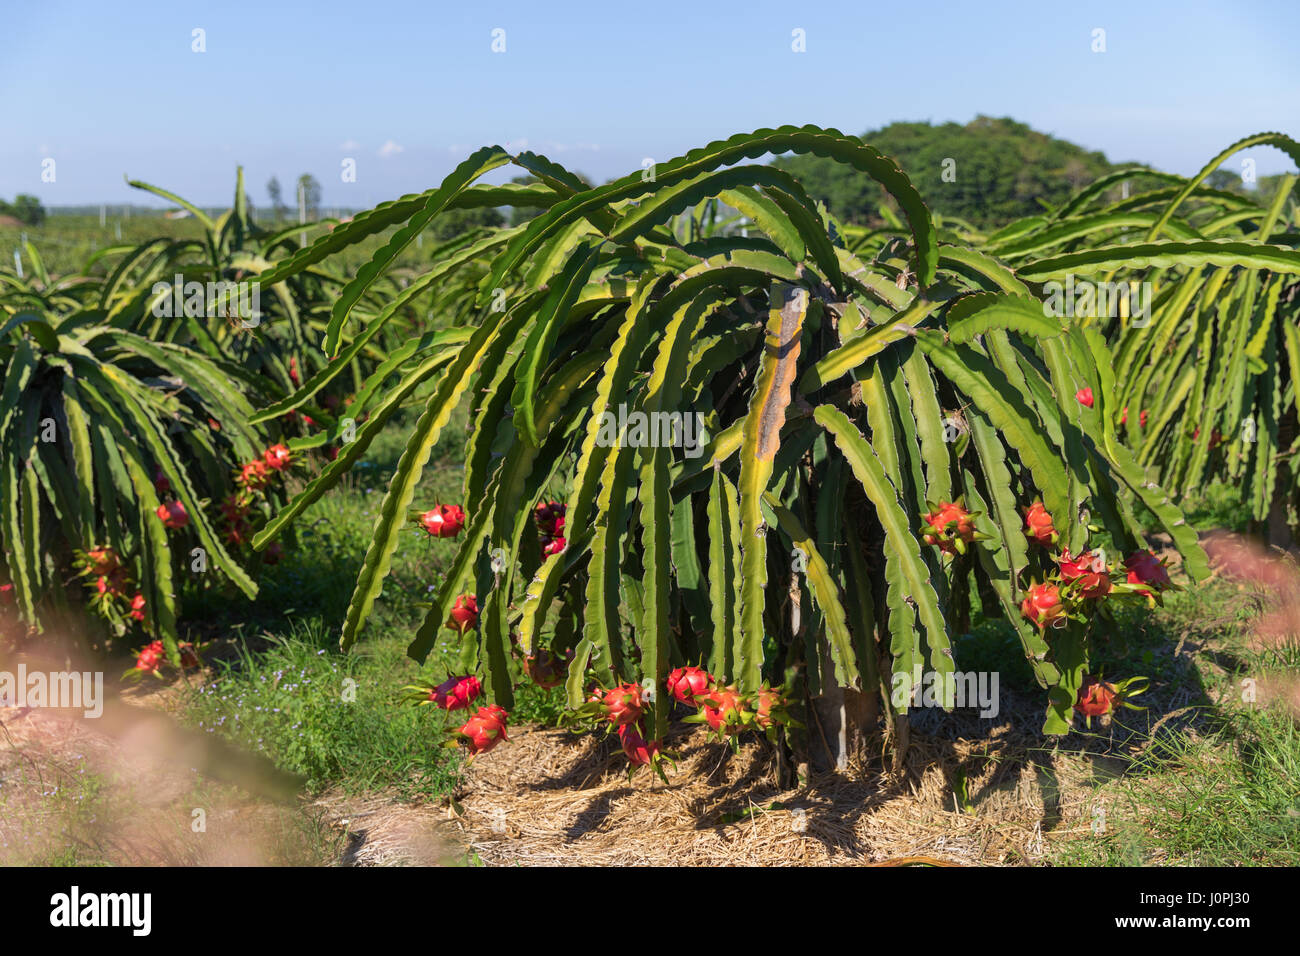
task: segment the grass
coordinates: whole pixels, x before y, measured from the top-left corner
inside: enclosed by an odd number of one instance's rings
[[[1153,678],[1152,696],[1169,712],[1177,702],[1188,708],[1187,718],[1145,738],[1118,777],[1096,782],[1096,805],[1106,807],[1105,824],[1099,833],[1058,843],[1054,862],[1067,865],[1294,866],[1300,863],[1300,736],[1295,713],[1280,702],[1260,703],[1244,700],[1242,678],[1276,669],[1280,660],[1294,660],[1295,644],[1262,649],[1248,639],[1258,607],[1233,585],[1222,581],[1168,596],[1165,607],[1153,615],[1123,622],[1128,654],[1111,662]],[[1179,659],[1169,652],[1185,638],[1195,652]]]
[[[454,543],[433,540],[417,528],[406,529],[383,593],[352,654],[338,652],[338,634],[365,550],[369,544],[388,478],[400,454],[404,437],[397,428],[387,430],[369,451],[367,459],[338,487],[307,511],[280,564],[263,572],[257,600],[232,611],[220,591],[197,589],[187,596],[186,619],[209,622],[204,630],[237,634],[233,653],[217,661],[213,681],[191,693],[184,709],[186,722],[270,757],[281,768],[303,775],[309,794],[337,787],[349,792],[390,789],[407,798],[430,797],[448,791],[455,781],[460,757],[446,747],[448,715],[429,707],[416,708],[396,701],[401,687],[418,679],[442,678],[447,672],[450,642],[439,648],[422,669],[404,653],[454,552]],[[457,500],[460,495],[459,447],[436,459],[425,472],[415,504]]]
[[[415,528],[405,534],[381,599],[352,654],[337,653],[337,634],[388,478],[402,449],[404,429],[389,429],[352,476],[310,509],[282,563],[265,572],[258,601],[232,612],[218,593],[199,591],[186,596],[189,620],[213,619],[242,638],[238,651],[219,663],[214,681],[190,695],[183,712],[187,722],[269,756],[278,766],[304,776],[307,793],[388,791],[408,799],[434,799],[454,788],[462,764],[458,752],[443,746],[455,716],[396,702],[399,688],[418,679],[437,680],[456,670],[450,641],[437,649],[423,668],[404,656],[407,643],[454,552],[454,543],[431,540]],[[1107,808],[1103,832],[1065,837],[1052,843],[1054,863],[1099,866],[1134,864],[1293,865],[1300,861],[1300,736],[1289,711],[1240,706],[1236,689],[1243,675],[1297,666],[1300,656],[1293,645],[1253,650],[1246,635],[1259,607],[1224,582],[1167,595],[1165,606],[1153,614],[1138,606],[1117,608],[1114,625],[1100,643],[1097,665],[1112,680],[1141,673],[1153,682],[1145,699],[1155,715],[1190,707],[1196,719],[1170,722],[1148,746],[1131,748],[1120,772],[1096,779],[1096,799]],[[1001,671],[1010,686],[1031,687],[1032,681],[1014,632],[1004,622],[984,621],[956,641],[955,652],[964,669]],[[460,500],[460,452],[453,424],[445,453],[426,470],[415,504]],[[511,723],[556,723],[564,706],[563,688],[544,691],[529,684],[520,689]],[[1194,511],[1201,526],[1234,523],[1232,504],[1222,490],[1210,489]],[[1173,654],[1186,641],[1196,654]]]

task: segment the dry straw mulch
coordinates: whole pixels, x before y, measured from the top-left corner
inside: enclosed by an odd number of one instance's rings
[[[763,740],[748,741],[736,755],[698,728],[675,726],[667,745],[681,756],[666,785],[645,767],[628,780],[627,764],[613,737],[577,736],[566,731],[519,729],[508,743],[473,761],[447,814],[458,824],[469,847],[488,865],[896,865],[920,858],[957,865],[1020,865],[1044,863],[1049,841],[1088,834],[1099,798],[1090,783],[1115,776],[1122,764],[1111,743],[1091,753],[1057,753],[1039,735],[1018,733],[1013,727],[1033,726],[1042,716],[1028,708],[993,729],[950,715],[935,715],[934,735],[924,733],[927,715],[920,715],[903,767],[891,771],[878,758],[859,761],[844,773],[815,776],[803,787],[782,791],[775,785],[775,751]],[[968,813],[959,808],[953,784],[965,779]]]

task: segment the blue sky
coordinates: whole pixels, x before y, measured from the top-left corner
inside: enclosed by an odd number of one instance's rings
[[[811,123],[859,133],[895,120],[967,121],[979,113],[1010,116],[1107,154],[1187,175],[1229,142],[1253,132],[1276,129],[1300,138],[1300,2],[975,3],[842,0],[835,2],[492,2],[185,2],[78,2],[5,3],[0,51],[0,196],[32,192],[48,205],[148,200],[123,183],[123,174],[155,182],[205,205],[228,202],[236,164],[244,164],[254,202],[265,203],[264,184],[273,173],[285,184],[306,170],[322,182],[325,205],[365,206],[434,184],[476,146],[492,143],[538,151],[599,180],[638,169],[646,156],[662,162],[698,144],[762,126]],[[1254,153],[1261,175],[1293,168],[1282,154],[1265,148]],[[357,160],[357,182],[340,181],[344,158]],[[55,159],[56,182],[41,183],[42,158]],[[1095,28],[1105,29],[1106,53],[1091,51]],[[492,52],[493,29],[505,30],[505,53]],[[205,31],[206,53],[191,51],[195,28]],[[804,30],[806,53],[791,50],[795,29]]]

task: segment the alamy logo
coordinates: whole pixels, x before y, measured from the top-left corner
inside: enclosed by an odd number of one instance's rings
[[[701,413],[659,412],[648,413],[641,411],[628,412],[627,405],[620,404],[615,412],[608,410],[601,413],[596,441],[600,447],[620,447],[642,448],[646,447],[683,448],[686,458],[697,458],[702,454],[705,441],[704,417]]]
[[[103,714],[103,672],[28,672],[25,664],[18,664],[17,674],[0,670],[0,705],[16,707],[81,709],[86,718],[95,719]]]
[[[246,329],[256,328],[261,322],[260,297],[260,283],[255,280],[250,282],[225,280],[213,282],[185,281],[183,275],[175,274],[172,284],[160,280],[153,285],[151,292],[155,299],[151,313],[156,317],[170,318],[188,315],[226,318]]]
[[[136,937],[149,936],[151,929],[151,893],[81,893],[78,886],[73,885],[69,893],[56,893],[51,898],[50,924],[54,927],[66,928],[87,927],[130,927]]]
[[[892,674],[891,700],[896,711],[911,707],[978,708],[980,718],[995,718],[1000,711],[999,694],[1000,672],[966,672],[956,671],[944,674],[932,670],[923,674],[919,664],[912,673],[901,671]]]

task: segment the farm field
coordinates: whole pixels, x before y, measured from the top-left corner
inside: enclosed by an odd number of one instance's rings
[[[269,942],[301,945],[389,927],[388,913],[482,901],[539,868],[618,869],[616,905],[675,871],[721,870],[734,899],[804,900],[816,875],[863,880],[890,917],[928,926],[935,897],[999,900],[1022,931],[1093,937],[1149,927],[1247,935],[1284,908],[1273,869],[1300,866],[1300,112],[1300,69],[1286,46],[1300,11],[1266,0],[1239,16],[1199,0],[1069,11],[1006,1],[981,12],[952,2],[887,22],[850,3],[730,10],[669,2],[652,17],[581,0],[545,11],[509,0],[491,11],[394,2],[361,16],[331,0],[302,11],[241,1],[181,11],[147,0],[126,10],[22,8],[9,19],[18,43],[0,70],[11,119],[0,149],[0,884],[18,945],[33,933],[188,939],[215,905],[258,906]],[[907,868],[923,887],[885,886],[879,869]],[[1214,71],[1187,66],[1213,44]]]
[[[399,450],[377,449],[373,471],[320,509],[301,554],[278,568],[260,603],[235,615],[197,606],[188,615],[216,634],[231,634],[204,672],[179,685],[127,691],[127,703],[171,714],[180,726],[235,743],[300,778],[290,789],[199,779],[169,753],[141,754],[128,736],[56,731],[74,719],[1,711],[8,735],[3,843],[4,865],[465,865],[655,863],[801,865],[929,857],[967,865],[1296,865],[1298,849],[1288,826],[1300,749],[1292,719],[1296,644],[1255,636],[1262,617],[1279,609],[1267,590],[1224,577],[1202,592],[1180,593],[1150,620],[1129,622],[1118,664],[1154,675],[1148,706],[1113,729],[1062,744],[1023,730],[1035,707],[1027,695],[1013,697],[1003,720],[940,719],[918,726],[906,766],[863,754],[849,778],[823,774],[809,787],[783,792],[772,783],[770,749],[754,741],[734,756],[687,725],[676,725],[670,737],[685,752],[681,778],[629,787],[620,751],[556,727],[564,696],[539,690],[519,707],[518,756],[502,751],[469,767],[457,752],[430,745],[449,725],[440,712],[402,706],[390,691],[442,665],[419,668],[404,655],[413,614],[388,607],[363,654],[338,655],[332,627],[364,551],[378,494]],[[396,568],[398,594],[409,595],[444,565],[449,547],[433,545]],[[239,833],[233,844],[188,831],[192,806],[218,807]],[[1192,512],[1207,532],[1238,520],[1222,487]],[[344,674],[358,680],[358,697],[344,716],[332,697],[312,699],[311,686],[339,686]],[[425,480],[430,493],[453,486],[461,465],[452,454]],[[1014,671],[1016,654],[1006,634],[984,663]],[[1240,701],[1241,675],[1262,675],[1265,691],[1254,705]],[[1207,829],[1201,821],[1207,801],[1224,825]]]

